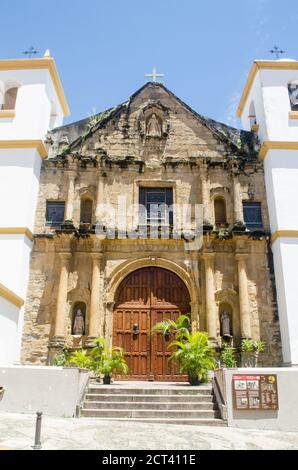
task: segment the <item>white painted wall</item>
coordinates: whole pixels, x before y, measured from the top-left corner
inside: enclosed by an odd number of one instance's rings
[[[298,431],[298,409],[297,405],[298,387],[298,369],[292,368],[263,368],[249,369],[224,369],[226,391],[228,422],[228,426],[239,428],[261,429],[285,431]],[[253,410],[233,410],[232,385],[232,379],[233,375],[257,375],[259,374],[277,374],[277,381],[279,404],[279,410],[275,411]]]
[[[297,266],[298,260],[298,238],[279,238],[274,242],[272,247],[274,258],[275,273],[279,311],[279,316],[281,333],[283,348],[283,359],[285,365],[298,366],[298,276]]]
[[[63,112],[50,73],[48,69],[30,69],[26,70],[0,70],[0,101],[6,90],[18,85],[18,91],[15,110],[15,118],[0,119],[0,140],[44,140],[47,131],[63,123]],[[28,228],[33,233],[39,188],[39,182],[42,160],[37,150],[33,148],[18,148],[10,149],[0,148],[0,228]],[[27,291],[30,262],[30,256],[33,244],[27,236],[14,234],[0,234],[0,283],[25,300]],[[4,299],[0,297],[0,362],[10,364],[19,360],[20,354],[24,307],[19,309]]]
[[[40,172],[42,161],[37,149],[0,149],[0,201],[2,201],[0,205],[0,226],[5,227],[28,227],[32,232],[34,227],[35,211],[38,196]],[[1,119],[0,121],[0,130],[1,128]]]
[[[48,69],[36,70],[16,70],[0,71],[0,82],[6,88],[8,83],[15,83],[19,85],[14,118],[4,119],[0,119],[0,140],[31,139],[44,139],[47,131],[54,127],[61,125],[63,121],[63,112],[54,87]],[[56,116],[56,118],[51,118],[52,111]]]
[[[298,120],[289,120],[289,113],[291,109],[288,91],[288,84],[298,79],[298,70],[286,70],[260,69],[256,76],[248,98],[245,105],[242,116],[242,124],[245,130],[251,130],[249,118],[249,110],[251,102],[254,101],[257,121],[260,127],[258,135],[261,141],[267,140],[278,141],[298,141]]]
[[[26,413],[35,413],[39,410],[48,415],[68,417],[75,416],[76,406],[80,404],[89,378],[89,372],[75,368],[68,368],[33,366],[0,367],[0,386],[4,386],[5,390],[2,400],[0,398],[0,411]]]
[[[257,74],[244,108],[242,118],[242,123],[245,129],[250,130],[249,112],[250,104],[254,101],[257,122],[259,126],[258,134],[260,141],[277,141],[284,142],[291,141],[298,142],[298,121],[289,120],[289,114],[291,110],[288,88],[288,84],[298,79],[298,70],[288,70],[260,69]],[[272,245],[273,252],[276,284],[283,352],[283,358],[285,365],[298,365],[298,253],[298,238],[279,238]],[[265,180],[271,231],[273,235],[277,231],[287,230],[298,231],[298,225],[298,164],[298,150],[269,150],[264,161]]]
[[[0,364],[10,364],[17,360],[19,353],[18,328],[19,323],[21,314],[18,308],[4,298],[0,297]]]

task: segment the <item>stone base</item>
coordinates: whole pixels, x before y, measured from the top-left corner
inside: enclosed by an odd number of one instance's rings
[[[90,349],[94,348],[94,343],[93,345],[94,340],[98,337],[93,337],[89,336],[86,341],[84,345],[84,348]]]
[[[53,337],[49,344],[49,348],[52,349],[62,349],[65,347],[66,343],[65,338],[61,336],[57,336]]]

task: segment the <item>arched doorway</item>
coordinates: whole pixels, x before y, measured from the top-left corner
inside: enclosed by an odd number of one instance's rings
[[[113,320],[113,346],[118,346],[124,349],[130,372],[127,378],[133,380],[146,380],[169,381],[186,380],[186,377],[180,375],[173,363],[169,362],[170,352],[168,348],[170,338],[165,338],[160,334],[151,335],[151,330],[155,324],[166,319],[176,319],[179,315],[190,313],[190,298],[188,290],[182,280],[174,273],[166,269],[154,267],[147,267],[135,271],[128,275],[120,285],[117,292]]]

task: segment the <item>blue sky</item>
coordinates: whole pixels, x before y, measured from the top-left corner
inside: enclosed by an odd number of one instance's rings
[[[11,0],[1,3],[0,58],[11,58],[22,57],[22,52],[32,45],[42,54],[48,47],[56,61],[71,111],[71,116],[66,122],[74,121],[124,101],[146,82],[144,74],[151,71],[154,65],[166,75],[165,85],[199,113],[233,125],[239,125],[235,117],[235,109],[253,58],[271,58],[269,51],[275,44],[286,50],[286,57],[298,58],[298,21],[297,0],[216,0],[210,1],[188,0]]]

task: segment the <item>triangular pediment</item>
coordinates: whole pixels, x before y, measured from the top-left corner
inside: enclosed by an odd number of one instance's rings
[[[65,139],[65,144],[62,148],[64,154],[70,152],[80,152],[84,149],[95,150],[100,148],[113,158],[117,157],[116,148],[123,146],[119,156],[130,155],[135,152],[134,158],[138,158],[146,153],[143,146],[154,145],[158,147],[158,136],[162,144],[159,148],[159,154],[167,158],[184,158],[206,156],[253,154],[255,142],[253,134],[235,129],[202,116],[191,108],[161,83],[148,82],[131,96],[128,101],[116,106],[85,120],[54,130],[53,135],[56,142],[56,148],[61,150],[61,139]],[[151,132],[154,127],[152,120],[156,120],[155,129],[155,135]],[[56,154],[62,153],[58,149]]]

